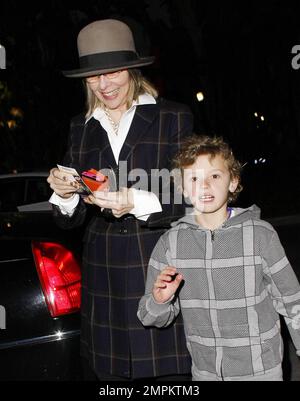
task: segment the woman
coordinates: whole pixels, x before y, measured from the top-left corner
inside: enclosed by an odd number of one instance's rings
[[[69,146],[63,165],[75,168],[79,172],[92,168],[99,170],[112,168],[120,179],[119,188],[109,191],[98,191],[85,198],[81,198],[75,193],[77,189],[66,174],[55,168],[51,170],[48,181],[54,193],[50,201],[55,204],[54,211],[57,222],[62,228],[72,228],[85,222],[87,207],[92,216],[84,237],[82,292],[82,307],[81,354],[86,357],[97,376],[103,380],[148,378],[188,373],[190,364],[186,348],[181,318],[170,328],[163,330],[143,327],[136,317],[139,299],[143,296],[148,261],[152,250],[158,239],[171,222],[183,214],[183,205],[175,205],[171,196],[171,202],[163,202],[163,195],[170,192],[169,181],[163,177],[159,190],[153,191],[145,186],[145,176],[148,184],[155,178],[154,170],[168,169],[172,158],[184,137],[191,134],[193,119],[188,107],[157,98],[157,92],[136,68],[148,65],[154,61],[152,57],[140,58],[136,52],[132,34],[127,25],[117,20],[104,20],[94,22],[82,29],[78,36],[80,69],[64,72],[67,77],[84,78],[87,94],[87,112],[72,119]],[[140,182],[144,183],[142,190],[132,179],[144,174]]]

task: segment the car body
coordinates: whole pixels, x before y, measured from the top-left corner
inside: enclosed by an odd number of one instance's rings
[[[0,175],[0,212],[27,211],[51,211],[51,206],[48,201],[51,193],[51,190],[46,180],[48,173],[46,172],[36,171],[38,172],[30,172],[11,174]]]
[[[53,219],[51,206],[48,201],[51,191],[46,181],[47,173],[32,173],[0,176],[0,194],[2,210],[0,207],[0,306],[0,380],[76,380],[81,378],[79,350],[79,304],[78,291],[80,287],[81,230],[66,232],[57,227]],[[55,295],[47,293],[47,288],[51,288],[51,269],[57,271],[67,265],[67,272],[62,278],[69,276],[74,269],[77,276],[70,279],[76,281],[77,298],[74,307],[59,311],[50,309],[55,305],[55,296],[59,293],[60,283],[55,282]],[[75,283],[71,283],[71,297]],[[48,269],[48,273],[42,272],[42,268]],[[40,192],[34,194],[29,192],[35,190]]]

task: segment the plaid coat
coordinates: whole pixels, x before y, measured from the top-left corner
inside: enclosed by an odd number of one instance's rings
[[[84,237],[81,318],[82,316],[81,345],[82,355],[88,358],[96,374],[107,373],[118,376],[136,378],[186,373],[190,371],[190,359],[185,343],[185,339],[181,316],[172,327],[166,329],[144,328],[137,318],[138,303],[144,292],[148,262],[154,246],[171,222],[184,214],[183,205],[162,205],[163,211],[151,215],[146,223],[133,218],[109,219],[102,214],[100,208],[86,205],[81,201],[72,217],[63,216],[56,207],[55,214],[57,222],[62,228],[71,228],[80,224],[85,220],[87,206],[92,217]],[[179,148],[181,140],[192,133],[193,117],[186,106],[160,99],[156,104],[138,106],[128,134],[120,154],[119,161],[127,161],[128,171],[138,168],[146,171],[150,180],[151,169],[169,168],[172,157]],[[93,118],[85,124],[85,116],[81,115],[72,120],[68,151],[63,163],[82,171],[90,168],[101,169],[116,166],[111,147],[106,133],[98,121]],[[128,188],[134,183],[128,182]],[[163,188],[157,194],[161,196]]]
[[[300,354],[300,331],[297,314],[299,310],[300,298],[300,285],[287,259],[276,232],[270,224],[259,219],[259,208],[253,207],[248,209],[235,209],[236,215],[230,219],[220,228],[212,232],[198,225],[193,215],[188,215],[178,221],[175,226],[163,235],[154,250],[149,265],[146,289],[146,294],[140,302],[138,314],[143,324],[164,327],[171,323],[181,308],[184,321],[187,343],[193,362],[193,379],[198,380],[255,380],[263,376],[275,379],[280,376],[283,349],[281,339],[279,313],[284,317],[299,356]],[[167,265],[175,266],[184,278],[184,283],[179,292],[179,296],[163,304],[155,303],[152,296],[153,284],[158,274]]]

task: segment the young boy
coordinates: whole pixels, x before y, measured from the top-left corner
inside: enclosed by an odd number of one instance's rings
[[[229,146],[220,138],[192,136],[183,146],[175,161],[176,166],[183,172],[183,192],[193,206],[193,212],[174,223],[172,228],[161,237],[153,251],[148,270],[146,291],[139,304],[138,317],[145,326],[164,327],[171,324],[181,309],[184,321],[187,345],[192,358],[192,368],[193,380],[210,381],[282,381],[282,370],[281,365],[283,353],[279,314],[284,316],[297,351],[300,356],[300,331],[297,313],[300,309],[300,286],[288,261],[277,234],[270,224],[260,219],[260,211],[255,205],[247,209],[229,208],[228,202],[235,199],[240,189],[240,164],[235,159]]]

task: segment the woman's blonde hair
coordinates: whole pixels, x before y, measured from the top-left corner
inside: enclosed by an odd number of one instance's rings
[[[127,95],[127,109],[129,109],[134,101],[137,101],[138,97],[142,94],[147,93],[151,95],[155,98],[159,97],[158,96],[158,92],[152,84],[141,74],[140,70],[136,69],[128,69],[129,77],[129,89]],[[103,104],[95,95],[88,85],[84,79],[84,84],[86,92],[86,105],[87,109],[86,118],[90,117],[94,110],[98,107],[104,108]]]
[[[195,163],[198,156],[203,155],[209,155],[212,159],[218,155],[219,155],[226,161],[231,179],[238,179],[238,184],[236,190],[232,193],[230,192],[228,196],[228,202],[234,202],[243,188],[240,182],[241,180],[241,173],[242,167],[240,162],[235,157],[229,145],[220,137],[198,136],[194,134],[186,139],[182,144],[180,150],[175,157],[173,161],[173,167],[180,171],[180,177],[175,177],[176,183],[179,188],[182,187],[182,177],[183,169]]]

